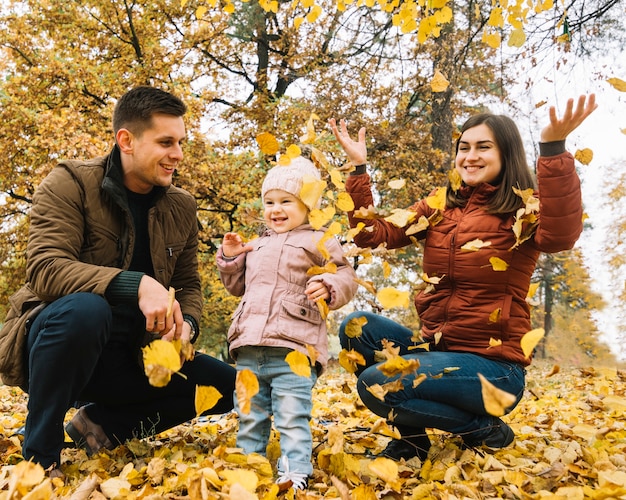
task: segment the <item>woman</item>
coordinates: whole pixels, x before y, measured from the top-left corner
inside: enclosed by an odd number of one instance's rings
[[[479,374],[496,387],[513,395],[516,401],[506,409],[507,414],[519,403],[525,387],[525,368],[530,362],[521,348],[520,339],[531,329],[529,308],[526,299],[536,262],[541,252],[556,252],[572,248],[582,231],[582,206],[579,180],[575,170],[573,156],[565,150],[565,138],[596,109],[595,94],[568,101],[563,117],[558,118],[554,107],[550,108],[548,125],[542,130],[537,173],[538,189],[531,198],[534,182],[526,161],[522,140],[516,125],[509,117],[484,113],[471,117],[463,126],[456,147],[455,169],[460,179],[460,187],[451,181],[447,187],[445,207],[437,209],[431,199],[418,201],[409,209],[416,213],[412,221],[430,220],[423,230],[411,235],[408,227],[399,227],[382,219],[360,219],[357,212],[348,213],[352,228],[360,222],[370,227],[358,233],[354,240],[360,247],[376,247],[383,242],[390,250],[412,244],[412,237],[424,241],[423,272],[432,284],[416,293],[415,304],[422,326],[421,332],[414,332],[387,318],[366,312],[356,312],[345,319],[340,329],[341,346],[361,352],[367,365],[357,371],[359,395],[370,410],[383,417],[391,416],[403,439],[391,441],[381,455],[395,459],[426,458],[430,444],[425,428],[436,428],[461,436],[466,446],[506,447],[514,441],[514,433],[508,425],[485,410]],[[351,139],[343,119],[339,125],[331,119],[331,129],[355,168],[345,184],[357,208],[374,205],[369,176],[366,172],[365,128],[360,128],[357,141]],[[376,384],[383,384],[399,377],[387,377],[378,368],[374,352],[382,350],[384,340],[393,342],[407,360],[418,360],[419,368],[413,375],[401,377],[403,390],[387,393],[381,401],[366,389]],[[360,336],[353,338],[346,336],[346,327],[356,316],[367,319]],[[430,345],[428,350],[415,348],[425,341]],[[417,385],[413,381],[423,373],[426,379]]]

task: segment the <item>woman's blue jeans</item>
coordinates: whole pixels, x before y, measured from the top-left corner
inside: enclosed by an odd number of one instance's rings
[[[145,328],[133,331],[130,324],[116,323],[110,306],[103,297],[89,293],[76,293],[58,299],[50,304],[39,314],[30,327],[26,353],[29,370],[29,397],[22,456],[41,464],[45,468],[60,463],[60,453],[64,443],[63,425],[66,412],[77,401],[89,402],[86,411],[90,419],[101,426],[113,444],[123,443],[127,439],[152,435],[192,419],[196,416],[194,400],[196,385],[214,386],[222,395],[216,406],[206,413],[225,413],[233,408],[233,395],[236,373],[234,368],[212,357],[197,353],[194,359],[185,363],[180,371],[186,376],[173,375],[168,386],[158,388],[150,385],[138,358],[138,343],[133,340],[143,338]]]
[[[239,414],[239,429],[237,437],[237,446],[243,449],[245,453],[258,453],[265,456],[271,430],[271,418],[273,414],[275,428],[280,432],[280,440],[281,456],[287,458],[290,471],[310,475],[313,470],[311,461],[312,449],[312,435],[310,425],[312,406],[312,391],[317,379],[316,369],[312,366],[310,378],[295,374],[285,359],[292,349],[276,347],[248,346],[236,349],[237,370],[250,369],[256,376],[259,383],[259,392],[252,398],[250,413],[243,413],[235,396],[236,407]]]
[[[415,344],[411,340],[413,331],[387,318],[368,312],[355,312],[346,317],[341,326],[339,334],[342,347],[348,350],[353,349],[363,355],[366,361],[366,367],[358,366],[358,376],[357,389],[364,404],[377,415],[387,418],[393,414],[393,422],[404,436],[424,434],[426,428],[435,428],[460,436],[471,441],[479,441],[487,436],[497,420],[486,412],[483,402],[481,384],[477,374],[481,374],[495,386],[515,396],[517,401],[506,411],[511,412],[523,396],[525,384],[525,370],[523,366],[511,362],[488,359],[471,353],[416,350],[409,350],[407,346]],[[376,384],[382,385],[400,377],[387,378],[378,368],[375,352],[383,350],[382,342],[385,338],[400,348],[400,355],[407,359],[418,359],[420,364],[416,373],[401,377],[404,389],[397,392],[387,392],[383,402],[366,389]],[[354,317],[367,317],[367,322],[362,328],[362,333],[359,337],[351,338],[345,335],[346,324]],[[426,379],[413,388],[414,379],[421,374],[426,374]]]

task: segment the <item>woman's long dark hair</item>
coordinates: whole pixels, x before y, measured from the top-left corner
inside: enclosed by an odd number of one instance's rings
[[[492,131],[496,143],[501,155],[501,162],[502,168],[498,180],[499,188],[486,207],[487,213],[512,213],[522,206],[522,199],[513,191],[513,187],[523,190],[530,188],[535,188],[535,181],[528,165],[522,139],[515,122],[510,118],[504,115],[497,115],[489,113],[480,113],[469,118],[463,125],[461,129],[461,135],[456,143],[455,154],[458,153],[459,143],[465,131],[478,125],[485,124]],[[468,200],[462,196],[459,191],[453,191],[449,183],[447,191],[447,207],[464,207]]]

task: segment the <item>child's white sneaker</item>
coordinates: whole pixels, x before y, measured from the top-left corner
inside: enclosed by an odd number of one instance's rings
[[[291,487],[295,490],[304,490],[307,488],[308,480],[308,475],[303,473],[289,470],[289,464],[287,456],[282,456],[279,461],[278,477],[276,481],[281,491],[287,490]]]

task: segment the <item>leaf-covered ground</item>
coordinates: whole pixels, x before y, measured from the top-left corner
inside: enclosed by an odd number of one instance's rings
[[[19,390],[0,385],[2,416],[0,423],[0,500],[62,498],[75,500],[112,498],[151,499],[210,499],[335,498],[344,500],[407,499],[590,499],[626,498],[626,371],[599,368],[555,370],[552,366],[538,365],[529,369],[527,394],[515,411],[504,418],[516,431],[516,441],[509,448],[497,451],[461,449],[459,438],[434,432],[430,435],[434,444],[425,464],[416,459],[403,463],[369,457],[387,444],[389,431],[383,422],[360,404],[354,390],[354,377],[337,368],[332,368],[320,379],[316,388],[313,423],[315,469],[306,492],[280,491],[274,486],[275,462],[279,452],[277,439],[273,436],[268,451],[268,460],[258,456],[244,456],[234,447],[237,422],[235,414],[193,421],[149,440],[137,440],[89,459],[82,450],[65,449],[62,458],[66,481],[48,479],[40,468],[21,459],[21,440],[14,432],[24,423],[26,398]]]

